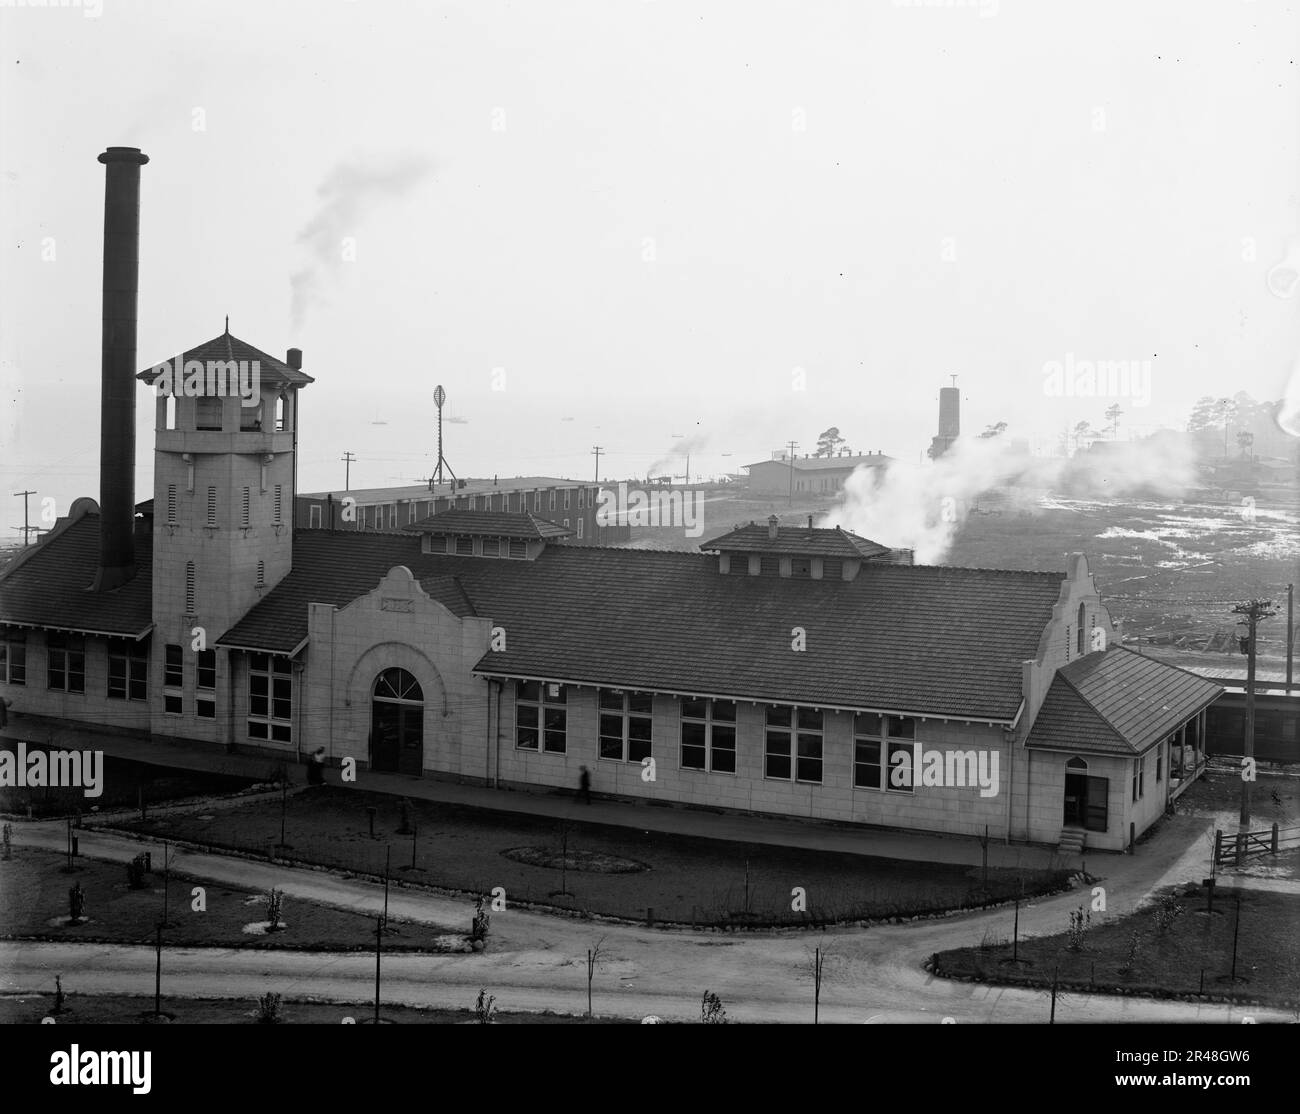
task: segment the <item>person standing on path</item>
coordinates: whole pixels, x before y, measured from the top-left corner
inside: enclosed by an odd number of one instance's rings
[[[325,749],[322,745],[314,751],[311,757],[308,772],[308,784],[313,785],[324,785]]]
[[[588,805],[591,803],[590,790],[590,783],[591,781],[589,769],[586,765],[581,766],[579,796],[582,801]]]

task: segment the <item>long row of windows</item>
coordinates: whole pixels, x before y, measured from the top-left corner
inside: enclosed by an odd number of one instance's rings
[[[248,737],[286,743],[292,741],[292,675],[289,660],[256,653],[249,658],[249,690]],[[109,699],[143,702],[148,700],[149,653],[147,644],[124,639],[108,640],[106,694]],[[86,653],[84,636],[50,631],[46,636],[48,689],[79,694],[85,693]],[[164,645],[162,684],[165,712],[182,715],[185,677],[185,650],[180,644]],[[195,654],[195,713],[199,718],[216,719],[216,649],[204,649]],[[24,632],[8,632],[0,638],[0,682],[15,685],[27,684],[26,639]],[[552,729],[550,750],[557,740],[563,750],[564,723],[562,710],[557,728]]]
[[[819,785],[823,780],[824,714],[820,709],[787,705],[769,705],[765,711],[764,777]],[[853,787],[912,792],[911,778],[890,780],[889,771],[905,763],[910,770],[915,735],[914,719],[863,713],[854,717],[854,752]],[[680,703],[680,768],[734,774],[737,767],[737,705],[731,701],[701,698],[683,698]],[[649,693],[601,688],[598,695],[600,759],[638,763],[652,755],[653,696]],[[562,684],[521,682],[516,689],[516,748],[562,754],[567,752],[567,688]]]

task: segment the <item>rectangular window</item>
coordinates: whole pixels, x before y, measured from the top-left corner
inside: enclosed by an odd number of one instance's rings
[[[0,682],[16,685],[25,685],[26,673],[26,634],[15,630],[0,637]]]
[[[195,429],[202,431],[220,431],[222,427],[222,419],[223,401],[222,397],[204,396],[196,397],[196,416]]]
[[[736,706],[734,702],[699,698],[682,698],[681,703],[681,768],[734,774],[736,770]]]
[[[217,524],[217,490],[216,486],[209,485],[207,491],[206,525],[214,528]]]
[[[187,562],[185,576],[185,598],[186,614],[191,615],[195,614],[196,588],[196,572],[194,562]]]
[[[469,496],[468,509],[475,512],[478,508],[478,496]]]
[[[567,748],[567,693],[564,684],[533,682],[518,682],[516,701],[516,748],[524,749],[541,750],[551,753],[565,753]]]
[[[169,483],[167,491],[167,523],[177,523],[177,485]]]
[[[482,547],[482,556],[487,557],[500,557],[500,539],[496,538],[483,538],[481,543]]]
[[[432,535],[427,538],[428,546],[428,552],[432,554],[444,554],[447,552],[448,538],[444,535]]]
[[[1163,767],[1163,756],[1164,744],[1162,743],[1158,749],[1156,754],[1155,775],[1155,780],[1158,785],[1162,781]]]
[[[788,780],[791,775],[792,718],[794,709],[790,706],[772,705],[766,711],[765,754],[765,777]]]
[[[823,770],[823,713],[818,709],[774,705],[768,707],[766,717],[765,776],[769,778],[788,779],[793,775],[798,782],[821,783]]]
[[[390,507],[389,522],[389,529],[396,529],[398,525],[398,509],[396,504],[392,504]]]
[[[183,648],[178,645],[165,645],[163,685],[164,689],[164,711],[173,714],[181,714],[183,710]]]
[[[796,781],[821,784],[823,769],[823,714],[820,710],[800,707],[797,713],[797,757],[795,773]]]
[[[144,643],[116,640],[109,642],[107,660],[108,667],[107,686],[107,696],[111,699],[142,701],[147,700],[148,648]]]
[[[577,506],[579,510],[584,509],[585,505],[585,489],[583,488],[578,489]]]
[[[627,691],[602,688],[599,692],[599,758],[639,763],[651,755],[652,715],[652,695]]]
[[[564,489],[563,509],[567,511],[570,509],[571,503],[571,489]]]
[[[455,540],[455,553],[458,555],[473,555],[473,538],[470,536],[457,536]]]
[[[570,526],[570,521],[567,517],[563,521],[564,528],[568,529]]]
[[[196,713],[199,718],[215,719],[216,651],[212,649],[198,651],[196,666],[196,686],[197,692]]]
[[[548,504],[549,510],[554,511],[557,505],[557,492],[552,488],[549,492],[549,502]]]
[[[322,524],[322,507],[318,504],[312,504],[309,508],[309,528],[320,529]]]
[[[248,735],[250,739],[286,743],[292,742],[292,710],[293,688],[291,663],[286,658],[264,654],[251,654],[249,658],[249,694]]]
[[[273,503],[274,524],[282,524],[283,520],[282,514],[283,504],[283,484],[276,484],[274,487],[274,505]]]
[[[508,554],[509,558],[522,559],[527,557],[527,542],[523,539],[510,539],[508,543]]]
[[[542,510],[542,491],[539,490],[534,493],[534,512],[539,514]]]
[[[408,524],[414,523],[416,521],[417,511],[417,504],[415,501],[411,501],[408,505]]]
[[[246,486],[242,488],[241,503],[241,527],[248,527],[250,524],[250,507],[251,503],[250,488]]]
[[[906,717],[886,716],[874,713],[858,713],[854,719],[854,787],[912,792],[913,741],[915,737],[915,720]]]
[[[580,518],[577,521],[577,538],[582,539],[584,535],[584,519]]]
[[[47,637],[47,685],[49,689],[75,693],[85,693],[85,660],[84,637],[52,632]]]
[[[257,563],[256,578],[255,587],[265,587],[265,563],[264,559],[259,559]]]

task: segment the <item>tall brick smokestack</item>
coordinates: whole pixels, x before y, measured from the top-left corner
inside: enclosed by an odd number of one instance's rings
[[[106,168],[104,230],[101,388],[100,539],[100,567],[91,591],[109,591],[131,580],[136,572],[133,531],[134,524],[135,413],[139,247],[140,168],[150,160],[137,148],[111,147],[97,157]]]

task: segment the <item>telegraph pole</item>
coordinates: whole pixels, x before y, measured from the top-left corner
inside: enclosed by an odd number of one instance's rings
[[[798,443],[792,440],[786,444],[789,451],[789,483],[788,502],[792,505],[793,497],[794,459],[794,453]]]
[[[597,484],[599,484],[599,462],[600,456],[603,450],[602,446],[597,445],[593,447],[592,453],[595,457],[595,475],[594,479]]]
[[[350,464],[357,459],[351,451],[346,451],[344,455],[341,459],[345,462],[345,491],[350,491]]]
[[[1288,686],[1286,692],[1289,694],[1293,678],[1293,656],[1294,634],[1293,609],[1293,584],[1287,584],[1287,627],[1286,650],[1286,682]]]
[[[18,493],[14,493],[14,497],[24,497],[24,524],[22,528],[24,539],[24,546],[28,546],[30,533],[34,529],[29,526],[28,509],[28,497],[37,492],[28,490]]]
[[[1241,641],[1243,650],[1248,656],[1248,672],[1246,688],[1246,705],[1244,751],[1243,757],[1247,766],[1253,763],[1255,722],[1256,629],[1258,621],[1277,614],[1270,600],[1252,599],[1245,603],[1237,605],[1232,609],[1233,613],[1245,616],[1237,625],[1247,625],[1248,633]],[[1244,775],[1254,772],[1243,767],[1240,824],[1243,830],[1249,827],[1251,810],[1251,786],[1253,779]]]

